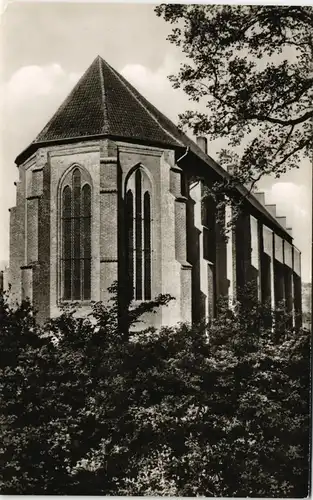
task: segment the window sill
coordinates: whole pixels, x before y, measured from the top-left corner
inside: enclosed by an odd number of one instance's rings
[[[154,299],[150,298],[152,299],[133,299],[131,302],[129,307],[132,308],[134,308],[138,306],[143,303],[148,303],[154,300]]]
[[[90,300],[70,300],[60,299],[58,303],[58,306],[75,306],[80,307],[87,306],[91,306],[94,301]]]

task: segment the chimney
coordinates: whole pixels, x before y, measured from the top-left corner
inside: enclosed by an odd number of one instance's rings
[[[285,229],[287,228],[287,224],[286,217],[284,216],[276,216],[276,218],[279,224]]]
[[[198,136],[196,139],[197,144],[200,149],[206,154],[207,154],[207,138],[203,136]]]
[[[265,207],[270,214],[274,217],[276,218],[276,204],[266,204]]]
[[[265,193],[263,192],[255,192],[254,195],[257,200],[263,205],[265,205]]]

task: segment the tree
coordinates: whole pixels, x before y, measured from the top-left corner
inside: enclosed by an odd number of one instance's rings
[[[90,450],[107,440],[109,448],[122,444],[124,436],[123,416],[127,410],[126,392],[130,383],[125,384],[123,366],[127,352],[128,336],[117,321],[117,295],[106,307],[100,303],[93,304],[93,314],[91,318],[74,317],[75,308],[65,309],[61,316],[40,327],[36,324],[34,312],[28,302],[24,302],[15,310],[8,305],[7,296],[3,294],[0,298],[0,348],[1,352],[0,375],[1,405],[1,454],[3,463],[1,492],[9,494],[51,494],[82,493],[93,490],[96,486],[82,480],[77,484],[74,468],[87,456]],[[164,295],[131,310],[129,324],[134,324],[142,313],[152,311],[158,306],[167,304],[171,297]],[[101,481],[102,492],[115,491],[114,473],[110,471]],[[116,465],[114,451],[110,455],[109,465],[113,470]],[[116,292],[116,286],[109,291]]]
[[[191,496],[196,495],[223,496],[306,496],[309,464],[309,333],[286,328],[288,317],[274,333],[264,318],[273,315],[246,293],[245,300],[232,311],[224,308],[212,325],[179,325],[175,328],[149,329],[141,331],[122,331],[116,320],[116,301],[110,307],[95,303],[92,318],[76,318],[71,309],[42,328],[36,325],[32,311],[26,303],[13,312],[4,300],[0,301],[1,327],[0,344],[1,354],[1,446],[4,466],[1,492],[11,494],[165,495]],[[138,313],[132,312],[132,323],[143,310],[142,306]],[[153,309],[158,299],[145,307]],[[166,304],[170,297],[163,297],[160,302]]]
[[[195,134],[206,134],[212,139],[225,138],[232,149],[223,149],[219,156],[220,164],[236,166],[236,177],[239,184],[255,183],[265,174],[273,174],[278,177],[289,169],[298,167],[301,157],[312,157],[313,149],[312,127],[313,109],[313,9],[307,6],[221,5],[162,4],[155,9],[156,13],[174,26],[168,40],[181,48],[188,61],[182,64],[179,73],[171,78],[175,88],[182,87],[191,100],[206,106],[209,112],[188,111],[180,115],[181,126],[188,125]]]
[[[309,332],[292,332],[283,326],[274,332],[263,321],[270,311],[262,307],[250,296],[248,301],[237,305],[235,311],[224,310],[210,328],[181,326],[175,329],[164,329],[157,335],[143,336],[138,346],[148,363],[139,363],[132,381],[134,387],[145,382],[145,392],[132,410],[137,424],[139,443],[134,447],[139,453],[139,467],[128,473],[121,486],[121,494],[140,495],[148,494],[157,495],[166,494],[180,496],[209,496],[296,497],[306,496],[308,491],[309,463]]]

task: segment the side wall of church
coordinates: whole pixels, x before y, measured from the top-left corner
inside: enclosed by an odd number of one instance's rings
[[[71,145],[52,147],[47,151],[47,161],[50,173],[50,198],[51,202],[50,207],[50,316],[55,317],[59,315],[61,311],[60,307],[61,291],[61,268],[60,264],[61,248],[61,201],[60,196],[61,192],[60,188],[63,178],[69,171],[77,166],[87,170],[91,177],[92,185],[92,192],[91,259],[91,300],[96,301],[100,301],[100,183],[100,166],[99,141],[92,143],[78,143]],[[91,312],[90,305],[82,303],[79,309],[79,314],[84,315]]]
[[[10,226],[10,261],[8,282],[13,286],[10,294],[12,302],[28,299],[32,301],[34,308],[38,313],[37,317],[41,321],[49,316],[50,307],[49,298],[49,283],[47,277],[47,269],[49,265],[49,229],[50,205],[49,192],[50,186],[48,170],[43,153],[39,151],[19,167],[19,180],[16,184],[16,207],[11,209]]]
[[[293,316],[293,323],[300,324],[301,312],[301,300],[300,253],[288,240],[266,225],[267,221],[263,216],[258,216],[255,210],[250,210],[247,202],[244,206],[244,211],[232,228],[226,231],[226,242],[221,237],[219,223],[214,226],[210,220],[215,209],[208,195],[214,181],[209,172],[205,174],[187,157],[184,164],[185,175],[189,178],[190,190],[188,226],[187,230],[189,260],[192,264],[192,312],[194,321],[213,318],[217,313],[216,305],[220,298],[227,297],[230,307],[240,296],[240,292],[248,283],[256,298],[264,303],[269,303],[274,310],[283,300],[287,309]],[[232,206],[227,205],[223,217],[219,213],[219,222],[224,218],[224,227],[232,220]]]
[[[269,301],[274,308],[281,300],[285,300],[289,311],[293,313],[294,324],[301,316],[301,287],[300,252],[272,229],[254,213],[247,211],[228,235],[227,241],[222,237],[221,224],[227,224],[231,217],[231,206],[216,220],[216,209],[210,200],[203,202],[204,193],[211,187],[212,179],[208,176],[204,182],[190,182],[190,177],[196,165],[177,159],[173,151],[155,147],[105,140],[100,140],[41,148],[19,168],[19,180],[17,186],[16,206],[10,209],[10,265],[7,280],[12,284],[11,300],[20,300],[29,296],[38,312],[39,320],[60,315],[61,309],[61,208],[60,189],[63,177],[77,165],[88,172],[92,183],[91,301],[108,301],[108,288],[112,283],[125,277],[125,192],[128,178],[140,165],[151,183],[151,298],[161,294],[169,294],[175,298],[168,306],[159,308],[155,314],[148,314],[142,318],[144,323],[151,326],[172,325],[180,321],[192,321],[208,320],[216,315],[217,299],[228,296],[230,306],[238,296],[238,291],[248,280],[254,284],[256,296],[264,302]],[[91,312],[90,301],[80,303],[79,316]],[[191,189],[186,189],[188,176]]]
[[[186,201],[181,192],[180,170],[175,164],[174,152],[152,147],[133,145],[117,142],[122,179],[121,190],[124,199],[127,180],[132,171],[139,165],[145,170],[151,182],[152,190],[152,233],[151,237],[152,255],[152,299],[160,294],[170,294],[174,299],[168,306],[159,308],[155,314],[149,314],[142,317],[143,322],[156,327],[162,325],[173,325],[180,321],[191,321],[191,266],[187,263],[186,216]]]
[[[22,280],[22,268],[27,264],[26,251],[26,241],[25,237],[26,231],[26,214],[27,206],[26,199],[28,195],[27,188],[27,179],[31,170],[35,167],[36,163],[35,157],[31,157],[24,165],[19,166],[19,179],[16,183],[16,206],[10,209],[10,263],[8,272],[7,283],[11,286],[10,299],[11,303],[13,304],[27,298],[33,299],[29,289],[24,287]]]
[[[181,169],[175,164],[175,152],[163,149],[102,140],[40,148],[33,157],[20,167],[20,180],[17,193],[17,206],[11,210],[11,247],[10,272],[13,291],[18,300],[29,297],[38,311],[38,318],[41,322],[48,317],[57,317],[61,311],[61,192],[62,180],[66,174],[77,166],[88,171],[92,182],[91,301],[105,301],[109,298],[108,287],[123,275],[125,260],[124,236],[125,230],[125,187],[129,174],[139,165],[144,169],[151,182],[152,190],[152,233],[151,237],[152,259],[152,299],[160,294],[169,294],[174,298],[167,307],[163,307],[143,318],[144,324],[156,326],[175,324],[180,321],[191,321],[191,266],[187,261],[186,206],[187,199],[182,192]],[[90,301],[80,303],[78,314],[82,316],[91,312]]]

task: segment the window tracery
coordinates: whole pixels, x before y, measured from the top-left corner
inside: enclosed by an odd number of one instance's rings
[[[151,202],[151,184],[147,175],[142,167],[138,167],[130,176],[127,183],[126,194],[126,214],[127,236],[128,247],[127,264],[129,284],[131,293],[131,298],[137,300],[151,300],[151,262],[152,246],[151,237],[152,233]]]
[[[91,296],[91,188],[90,181],[85,172],[76,166],[65,178],[62,184],[61,209],[62,218],[61,225],[61,296],[63,300],[90,300]]]

